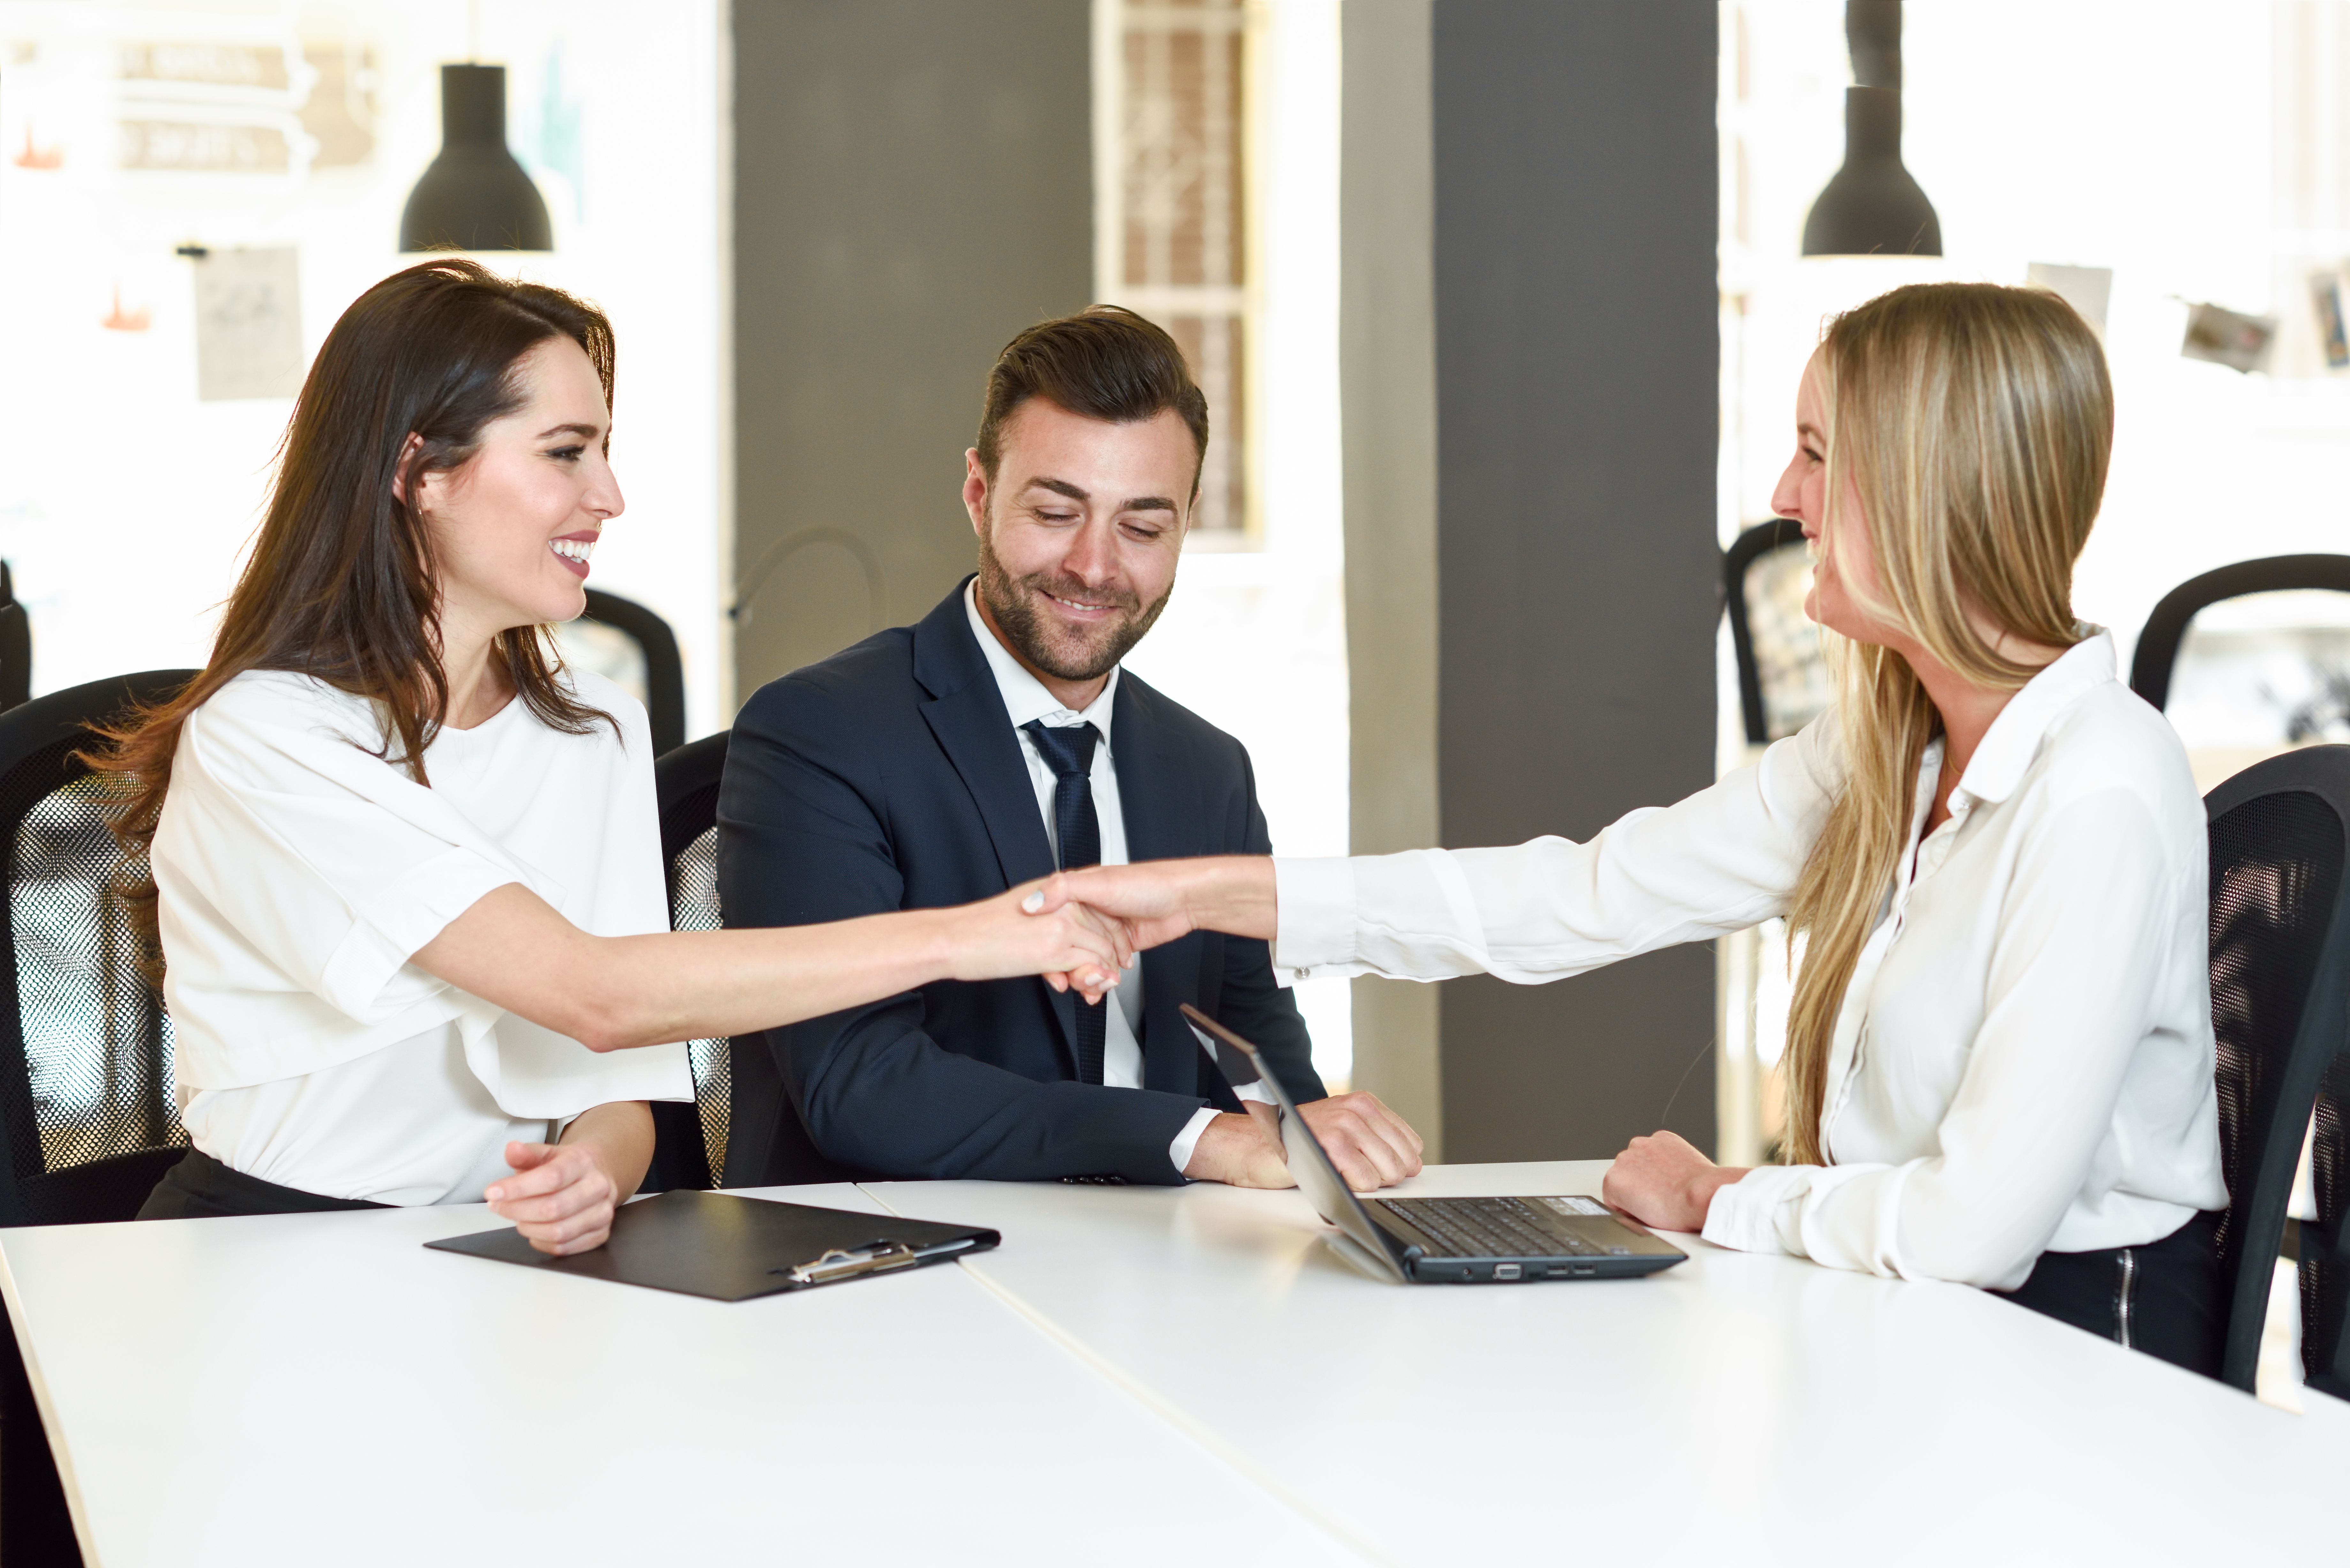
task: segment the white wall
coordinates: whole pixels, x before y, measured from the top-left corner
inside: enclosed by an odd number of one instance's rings
[[[401,206],[439,143],[438,64],[467,57],[470,8],[463,0],[411,0],[402,5],[66,5],[0,0],[0,541],[34,624],[36,692],[135,669],[199,665],[259,512],[291,400],[197,401],[192,271],[173,247],[298,246],[305,348],[312,352],[345,305],[378,279],[415,260],[394,251]],[[539,176],[556,229],[554,254],[510,259],[519,272],[594,298],[613,316],[619,347],[613,459],[629,504],[598,552],[592,582],[650,605],[675,625],[684,651],[692,732],[724,723],[720,557],[723,296],[720,284],[721,8],[716,0],[676,0],[654,8],[609,0],[504,1],[479,6],[481,60],[508,66],[510,143]],[[113,168],[116,56],[121,41],[274,36],[364,43],[377,62],[377,145],[369,162],[299,178],[146,173]],[[549,63],[561,74],[557,113],[577,110],[579,183],[546,163]],[[143,333],[102,328],[118,284],[125,307],[150,313]],[[28,119],[37,142],[61,151],[57,170],[20,167]]]
[[[2114,628],[2125,667],[2145,617],[2167,589],[2215,565],[2271,554],[2343,550],[2350,541],[2350,381],[2307,369],[2308,309],[2298,256],[2350,254],[2350,234],[2295,231],[2282,221],[2272,167],[2278,140],[2301,134],[2277,100],[2280,65],[2304,75],[2332,114],[2344,112],[2340,61],[2282,59],[2272,51],[2279,7],[2191,0],[1914,0],[1905,7],[1906,161],[1939,214],[1946,254],[1940,262],[1804,262],[1796,256],[1804,214],[1842,157],[1842,92],[1849,78],[1841,0],[1773,0],[1725,6],[1725,46],[1746,40],[1743,102],[1734,60],[1725,71],[1725,145],[1745,142],[1745,235],[1737,234],[1734,164],[1725,195],[1725,528],[1769,516],[1769,491],[1792,448],[1794,389],[1824,315],[1910,277],[1968,277],[2020,285],[2033,261],[2113,268],[2106,340],[2118,402],[2116,441],[2105,509],[2076,574],[2075,606],[2085,618]],[[2179,356],[2187,301],[2283,317],[2289,338],[2279,375],[2248,375]],[[2338,0],[2311,8],[2342,20]]]

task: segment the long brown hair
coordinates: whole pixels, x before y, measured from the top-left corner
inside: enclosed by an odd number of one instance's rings
[[[297,672],[372,702],[383,729],[381,754],[428,784],[423,755],[445,716],[449,691],[437,634],[440,592],[427,522],[411,498],[425,473],[459,469],[475,454],[484,426],[520,409],[526,396],[518,364],[535,347],[561,337],[577,343],[594,366],[609,405],[615,360],[611,325],[598,308],[551,286],[506,280],[471,260],[446,256],[409,268],[378,283],[348,307],[328,335],[304,382],[282,444],[267,511],[203,671],[172,698],[102,728],[87,759],[123,802],[113,822],[133,898],[152,939],[154,886],[143,868],[169,788],[175,753],[186,718],[237,676],[252,670]],[[561,667],[537,626],[502,631],[491,653],[521,701],[540,722],[565,733],[582,733],[610,716],[578,701],[555,676]]]
[[[2103,350],[2083,318],[2054,294],[1970,283],[1897,288],[1835,319],[1816,359],[1825,384],[1827,511],[1821,548],[1830,554],[1850,519],[1840,514],[1847,481],[1858,495],[1883,599],[1865,607],[1904,630],[1952,671],[1981,686],[2019,691],[2040,668],[2009,658],[1976,628],[1970,607],[2025,643],[2067,648],[2084,636],[2070,607],[2072,573],[2100,507],[2113,432],[2113,395]],[[1887,648],[1850,643],[1824,629],[1821,635],[1843,677],[1837,701],[1846,779],[1790,899],[1788,926],[1806,938],[1790,1010],[1784,1063],[1791,1162],[1822,1164],[1823,1097],[1835,1030],[1859,955],[1878,919],[1908,832],[1921,757],[1941,721],[1907,659]]]

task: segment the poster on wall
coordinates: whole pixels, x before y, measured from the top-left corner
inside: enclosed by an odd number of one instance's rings
[[[291,247],[207,253],[194,259],[199,400],[205,401],[296,396],[307,369],[298,302],[297,251]]]

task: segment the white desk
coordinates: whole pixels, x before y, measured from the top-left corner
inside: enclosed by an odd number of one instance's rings
[[[595,1564],[940,1562],[1203,1564],[1196,1531],[1154,1528],[1172,1501],[1188,1521],[1213,1519],[1287,1563],[1359,1561],[1303,1516],[1105,1379],[957,1268],[732,1304],[527,1270],[423,1249],[422,1241],[497,1224],[483,1207],[0,1231],[0,1277],[90,1563],[102,1567],[578,1563]],[[763,1193],[869,1210],[855,1188],[837,1187]]]
[[[2350,1464],[2350,1407],[2313,1394],[2298,1417],[1961,1287],[1885,1282],[1687,1243],[1692,1261],[1646,1281],[1407,1288],[1367,1280],[1336,1260],[1300,1196],[1230,1190],[920,1183],[765,1190],[761,1195],[998,1226],[1005,1246],[959,1266],[731,1305],[425,1251],[421,1241],[492,1224],[481,1208],[0,1231],[0,1277],[89,1557],[99,1567],[577,1561],[591,1563],[951,1561],[1032,1564],[1212,1563],[1220,1547],[1285,1565],[1620,1554],[1697,1563],[2213,1563],[2296,1559]],[[1449,1193],[1593,1190],[1601,1165],[1439,1168],[1413,1189]]]
[[[1679,1239],[1692,1259],[1648,1280],[1473,1287],[1382,1285],[1356,1273],[1319,1243],[1320,1224],[1300,1195],[1232,1190],[910,1182],[866,1188],[900,1212],[999,1227],[1004,1247],[963,1264],[1064,1335],[1080,1353],[1371,1553],[1404,1563],[1631,1553],[1693,1563],[2176,1563],[2286,1562],[2306,1553],[2315,1520],[2285,1500],[2337,1496],[2350,1467],[2350,1407],[2313,1394],[2301,1417],[1962,1286],[1885,1281]],[[1401,1190],[1437,1194],[1596,1192],[1604,1162],[1437,1168]]]

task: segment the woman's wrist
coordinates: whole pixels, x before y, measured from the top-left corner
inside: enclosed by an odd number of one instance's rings
[[[1186,875],[1185,903],[1190,923],[1196,929],[1210,929],[1272,941],[1277,931],[1277,893],[1274,863],[1270,856],[1227,856],[1195,861]]]
[[[1738,1182],[1752,1168],[1709,1166],[1692,1182],[1691,1201],[1699,1218],[1698,1229],[1701,1230],[1705,1221],[1710,1218],[1711,1203],[1722,1189]]]

